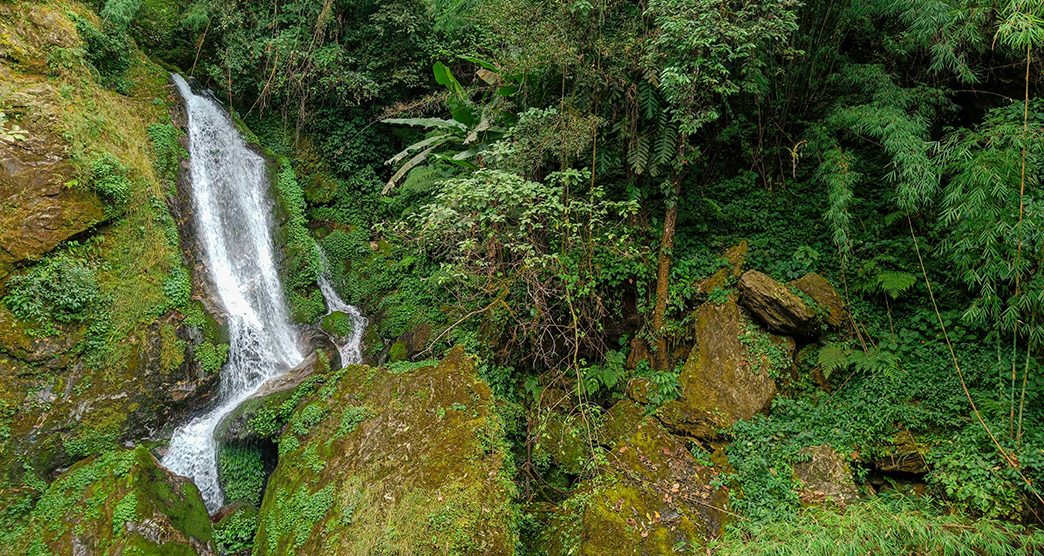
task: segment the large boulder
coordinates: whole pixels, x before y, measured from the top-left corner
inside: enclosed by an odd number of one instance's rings
[[[188,480],[177,476],[162,468],[145,448],[140,448],[110,452],[78,463],[49,486],[35,505],[17,537],[19,545],[6,547],[14,554],[67,554],[84,556],[110,554],[158,554],[213,555],[211,523],[198,489]]]
[[[0,103],[8,118],[17,118],[16,124],[29,132],[24,141],[0,141],[0,227],[0,282],[17,263],[36,260],[62,242],[83,232],[106,218],[105,207],[95,194],[82,187],[69,187],[79,177],[70,162],[70,147],[63,137],[60,113],[40,107],[42,100],[54,95],[55,86],[48,78],[48,52],[77,48],[79,41],[74,27],[61,8],[35,5],[31,7],[8,3],[0,6],[0,21],[9,22],[9,27],[0,31],[0,77]]]
[[[511,498],[514,487],[507,466],[501,426],[488,386],[478,378],[475,361],[458,349],[452,351],[438,364],[401,363],[385,368],[350,367],[336,372],[314,394],[299,401],[279,439],[279,461],[264,493],[254,554],[508,554],[513,553],[516,537]]]
[[[673,430],[699,438],[712,438],[717,436],[719,430],[731,427],[736,421],[750,418],[768,408],[776,392],[776,383],[773,377],[790,365],[794,347],[793,341],[786,338],[773,337],[763,332],[746,317],[737,303],[731,299],[721,304],[711,302],[705,303],[696,312],[695,333],[696,343],[679,376],[681,392],[679,398],[662,406],[656,415]]]
[[[270,440],[278,433],[278,429],[289,416],[295,405],[297,400],[312,384],[306,384],[311,378],[321,379],[323,374],[334,369],[338,359],[336,349],[324,349],[322,347],[307,356],[298,366],[283,374],[264,383],[255,394],[245,400],[235,409],[224,417],[215,428],[215,438],[220,443],[255,443],[262,440]]]
[[[809,273],[787,284],[783,284],[760,272],[752,270],[743,273],[738,284],[742,304],[769,330],[783,335],[808,337],[820,334],[827,328],[838,328],[843,322],[846,314],[843,301],[834,288],[819,274]]]
[[[625,434],[611,442],[606,460],[595,477],[581,484],[576,493],[548,516],[539,536],[540,549],[550,554],[619,555],[665,555],[679,553],[678,547],[694,546],[719,535],[728,515],[728,489],[718,485],[721,468],[695,458],[685,442],[672,435],[655,418],[645,417]],[[624,419],[617,424],[630,421],[631,408],[625,405],[617,417]]]
[[[852,476],[852,471],[847,461],[829,445],[821,445],[803,449],[799,454],[800,461],[794,464],[794,475],[800,484],[799,496],[803,504],[814,504],[831,503],[842,506],[858,498],[858,491]]]

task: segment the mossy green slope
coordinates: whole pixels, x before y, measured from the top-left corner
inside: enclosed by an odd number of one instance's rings
[[[205,330],[205,319],[197,305],[189,305],[193,283],[184,265],[178,229],[168,207],[182,152],[169,110],[176,103],[167,73],[129,42],[118,53],[126,63],[119,76],[119,87],[111,86],[89,39],[106,25],[89,9],[77,1],[55,1],[0,3],[0,110],[27,132],[26,141],[0,142],[0,189],[14,191],[10,200],[19,218],[0,220],[0,241],[9,258],[0,257],[0,446],[0,489],[18,489],[24,479],[47,478],[52,471],[84,457],[114,448],[119,440],[146,438],[169,426],[196,404],[204,401],[217,376],[205,374],[192,356],[190,326]],[[37,221],[30,234],[20,224]],[[26,247],[14,255],[8,244]]]
[[[437,365],[398,364],[387,368],[350,367],[299,404],[279,438],[279,463],[265,490],[254,554],[331,554],[346,555],[387,554],[513,554],[516,542],[511,482],[502,437],[502,426],[494,408],[489,387],[477,377],[475,361],[457,348]]]

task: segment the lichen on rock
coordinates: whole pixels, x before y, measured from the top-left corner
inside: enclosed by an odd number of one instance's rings
[[[541,537],[543,549],[552,554],[580,554],[592,556],[610,554],[659,555],[680,554],[719,535],[728,517],[728,489],[719,485],[720,470],[694,457],[684,441],[670,434],[655,418],[645,417],[612,444],[596,475],[579,486],[575,493],[546,518],[547,526]],[[620,407],[621,416],[631,412],[625,407]],[[620,423],[631,420],[623,417]]]

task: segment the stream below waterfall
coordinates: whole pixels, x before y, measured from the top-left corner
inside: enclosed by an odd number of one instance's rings
[[[184,103],[188,117],[189,167],[194,224],[203,251],[199,258],[205,265],[207,278],[227,322],[229,337],[229,356],[221,372],[218,396],[210,408],[175,430],[162,464],[175,473],[189,478],[197,485],[210,512],[218,510],[224,502],[217,471],[217,444],[213,434],[221,419],[258,391],[266,381],[282,374],[303,362],[307,350],[290,318],[276,266],[276,249],[272,239],[274,224],[265,159],[250,148],[223,107],[206,93],[197,94],[180,75],[172,76]],[[361,362],[361,341],[366,322],[359,311],[341,300],[325,276],[318,282],[330,311],[346,312],[352,322],[352,334],[338,343],[343,365]]]

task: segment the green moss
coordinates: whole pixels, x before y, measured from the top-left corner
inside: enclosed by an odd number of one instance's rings
[[[392,362],[396,362],[405,361],[409,356],[407,347],[405,341],[399,340],[392,344],[389,350],[389,357]]]
[[[379,368],[366,372],[356,367],[333,373],[324,385],[298,404],[279,440],[280,461],[266,488],[257,540],[260,553],[281,554],[332,552],[343,554],[465,554],[510,553],[514,545],[516,516],[511,501],[513,490],[502,430],[487,386],[478,379],[474,362],[456,350],[439,365],[416,366],[411,372],[393,373]],[[431,419],[433,406],[447,409],[442,419]],[[429,393],[424,397],[402,394],[421,390]]]
[[[209,519],[199,494],[194,486],[182,487],[164,470],[144,448],[109,452],[77,464],[48,487],[30,513],[27,522],[20,535],[20,546],[36,546],[40,553],[73,554],[74,541],[92,553],[120,553],[131,547],[147,549],[144,553],[176,553],[184,551],[188,544],[177,539],[187,537],[201,543],[209,542],[212,535]],[[127,526],[144,516],[150,516],[150,527],[161,534],[146,537],[136,529]]]
[[[345,338],[351,335],[352,331],[352,321],[350,316],[345,313],[339,311],[335,311],[324,317],[321,322],[321,327],[329,334],[338,338]]]

